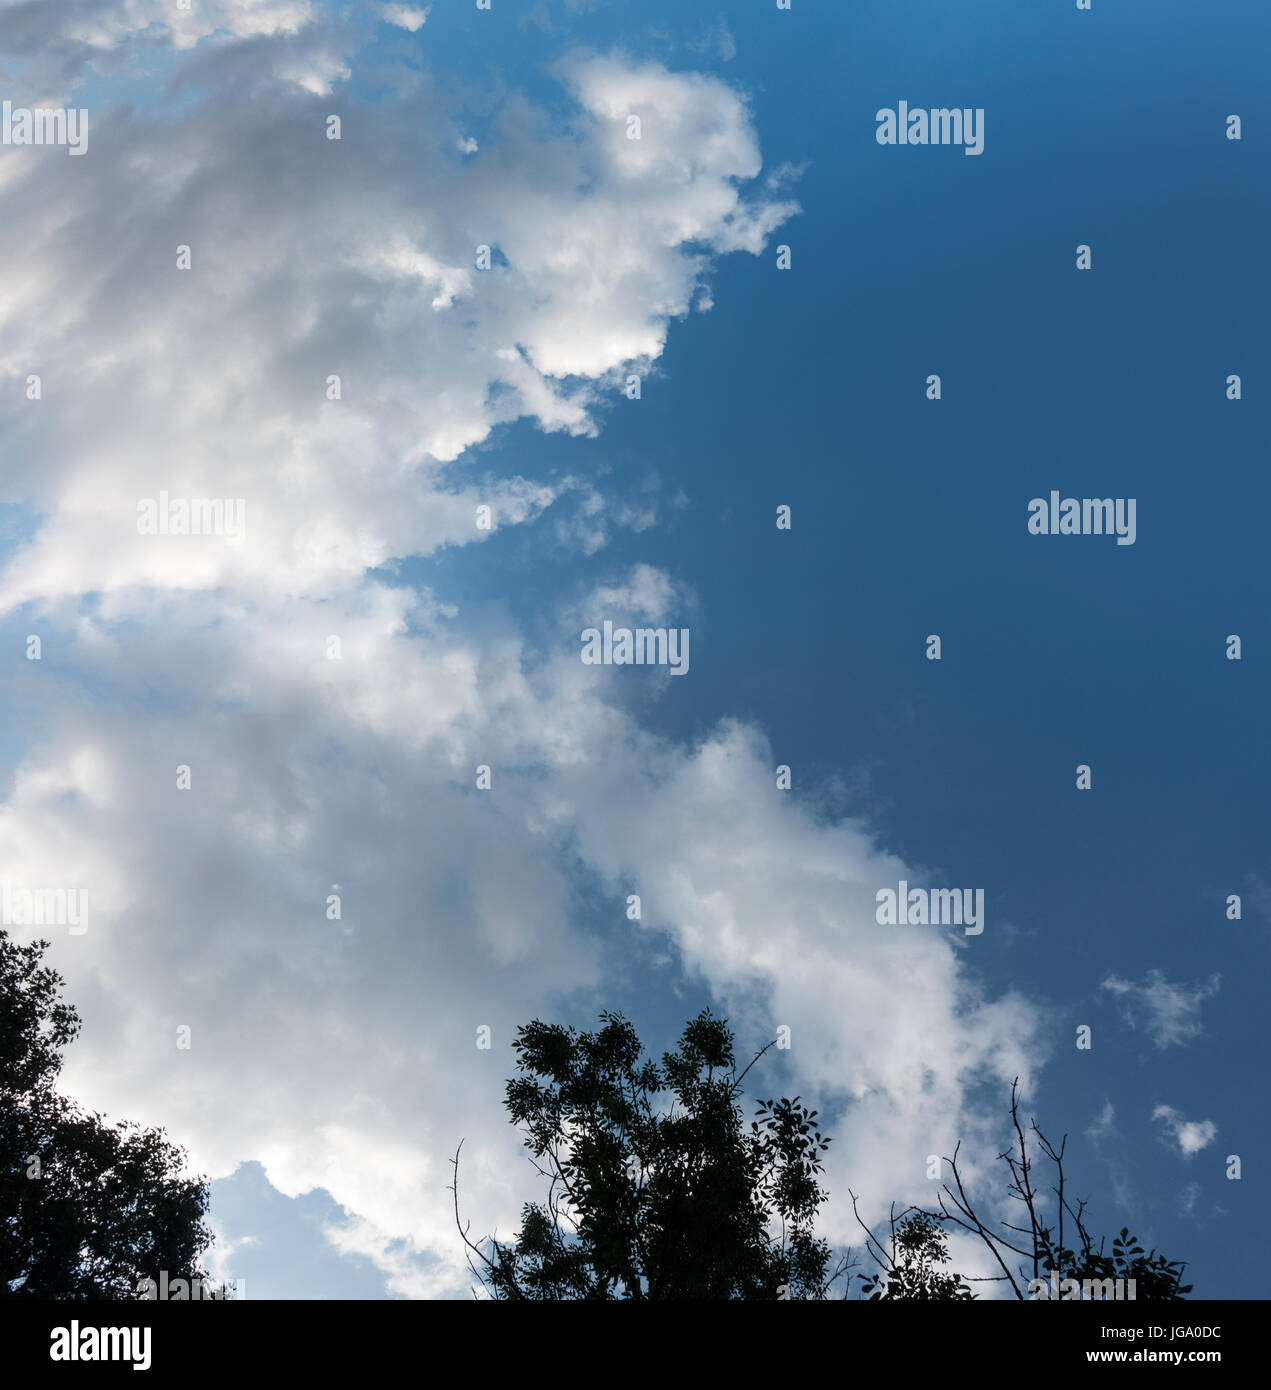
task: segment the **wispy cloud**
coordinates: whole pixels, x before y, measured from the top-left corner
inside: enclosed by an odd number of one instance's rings
[[[1201,1004],[1218,992],[1222,978],[1215,973],[1208,981],[1191,985],[1169,982],[1160,969],[1151,969],[1140,984],[1110,974],[1099,987],[1119,999],[1123,1006],[1123,1017],[1131,1027],[1144,1027],[1158,1048],[1184,1044],[1203,1032],[1200,1014]]]
[[[1116,1134],[1115,1121],[1115,1110],[1110,1099],[1105,1099],[1104,1105],[1100,1113],[1091,1124],[1085,1129],[1085,1135],[1093,1141],[1098,1141]]]

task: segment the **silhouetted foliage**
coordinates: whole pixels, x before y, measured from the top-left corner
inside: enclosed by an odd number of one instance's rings
[[[1135,1280],[1135,1301],[1173,1301],[1183,1299],[1193,1286],[1181,1284],[1184,1262],[1171,1262],[1154,1249],[1147,1253],[1124,1227],[1108,1252],[1106,1237],[1096,1242],[1087,1225],[1087,1202],[1073,1203],[1065,1170],[1066,1134],[1056,1148],[1033,1120],[1028,1125],[1036,1143],[1032,1152],[1019,1114],[1018,1079],[1012,1085],[1010,1113],[1015,1137],[1013,1147],[997,1156],[1009,1172],[1007,1196],[1022,1207],[1021,1222],[983,1219],[969,1196],[958,1164],[959,1144],[948,1159],[953,1182],[941,1184],[938,1210],[924,1214],[932,1221],[955,1226],[979,1238],[1002,1271],[985,1282],[1006,1282],[1019,1300],[1041,1295],[1028,1293],[1033,1281],[1076,1281]],[[1053,1171],[1048,1191],[1039,1189],[1034,1179],[1038,1150]],[[1082,1290],[1069,1288],[1061,1297],[1080,1298]]]
[[[512,1243],[472,1242],[461,1224],[473,1271],[495,1298],[511,1300],[820,1298],[834,1277],[827,1274],[831,1250],[811,1229],[824,1194],[817,1180],[828,1141],[800,1098],[760,1102],[748,1130],[737,1099],[748,1067],[738,1074],[730,1028],[707,1010],[687,1025],[676,1050],[666,1053],[660,1065],[645,1059],[634,1028],[621,1014],[603,1013],[599,1031],[590,1034],[536,1021],[517,1030],[518,1075],[507,1084],[506,1106],[513,1121],[525,1128],[527,1147],[549,1184],[546,1202],[524,1206],[520,1233]]]
[[[55,1090],[63,1050],[77,1035],[81,1023],[74,1008],[60,1001],[62,978],[41,963],[48,941],[18,946],[0,929],[0,1296],[54,1299],[132,1299],[141,1281],[167,1271],[170,1280],[200,1278],[199,1259],[211,1240],[203,1220],[208,1200],[204,1182],[181,1176],[185,1155],[159,1131],[126,1122],[109,1123]]]
[[[974,1297],[966,1281],[959,1275],[944,1268],[948,1258],[948,1239],[937,1217],[912,1207],[897,1218],[893,1209],[890,1224],[890,1247],[883,1247],[869,1229],[865,1228],[867,1250],[879,1266],[878,1273],[861,1279],[862,1296],[870,1300],[970,1301]]]
[[[546,1201],[524,1206],[519,1234],[509,1242],[471,1240],[459,1213],[459,1152],[455,1156],[454,1212],[473,1272],[492,1298],[509,1300],[823,1298],[852,1289],[850,1251],[831,1267],[832,1249],[812,1228],[827,1195],[818,1180],[828,1139],[801,1098],[759,1101],[748,1131],[739,1103],[742,1080],[771,1044],[738,1073],[730,1027],[706,1009],[687,1025],[677,1047],[658,1064],[645,1058],[635,1030],[621,1014],[605,1012],[595,1034],[535,1020],[516,1034],[517,1073],[506,1085],[506,1106],[547,1186]],[[1184,1265],[1144,1248],[1124,1229],[1108,1250],[1088,1232],[1085,1202],[1072,1203],[1064,1170],[1065,1138],[1056,1149],[1033,1121],[1034,1143],[1054,1168],[1054,1181],[1048,1193],[1034,1187],[1035,1158],[1019,1116],[1016,1084],[1010,1098],[1015,1147],[998,1156],[1009,1172],[1008,1197],[1022,1204],[1027,1224],[981,1218],[967,1191],[955,1147],[936,1210],[894,1207],[881,1239],[852,1206],[876,1272],[859,1278],[859,1295],[866,1300],[969,1301],[973,1282],[1002,1282],[1024,1300],[1031,1280],[1135,1280],[1137,1300],[1181,1299],[1192,1289],[1181,1282]],[[949,1228],[964,1230],[985,1244],[1001,1273],[967,1277],[949,1268]]]

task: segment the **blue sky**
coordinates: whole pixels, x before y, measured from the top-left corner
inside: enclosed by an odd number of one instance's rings
[[[830,1194],[920,1200],[928,1146],[972,1137],[991,1159],[1012,1074],[1026,1072],[1042,1127],[1071,1133],[1074,1176],[1101,1229],[1131,1228],[1189,1265],[1198,1296],[1260,1296],[1260,1034],[1268,928],[1263,523],[1266,355],[1255,310],[1265,286],[1268,14],[1256,4],[1051,5],[753,4],[462,5],[437,0],[416,29],[314,11],[299,31],[199,33],[172,49],[159,26],[85,55],[66,34],[4,73],[15,93],[58,91],[91,110],[93,182],[57,151],[0,194],[82,210],[52,236],[24,223],[29,294],[11,297],[10,397],[0,421],[12,521],[3,598],[5,868],[99,882],[102,932],[54,948],[88,1021],[67,1081],[105,1107],[164,1124],[212,1173],[221,1273],[246,1279],[250,1298],[457,1296],[443,1209],[447,1154],[468,1134],[476,1225],[505,1227],[527,1182],[497,1124],[512,1027],[538,1012],[586,1026],[601,1007],[626,1009],[657,1051],[707,1002],[731,1014],[747,1047],[784,1021],[797,1037],[761,1083],[825,1095],[843,1155]],[[113,503],[88,494],[115,468],[121,514],[171,476],[174,493],[226,475],[268,519],[243,564],[176,547],[154,562],[97,520]],[[498,315],[475,279],[439,308],[407,284],[379,298],[366,227],[445,264],[503,217]],[[692,629],[690,674],[575,669],[580,625],[627,612]],[[870,904],[897,865],[915,882],[984,887],[983,936],[876,925]],[[874,112],[899,102],[985,109],[985,152],[879,146]],[[1137,541],[1028,535],[1027,504],[1050,494],[1137,498]],[[353,687],[292,678],[293,642],[339,629],[373,656]],[[125,164],[143,206],[119,250],[95,246],[86,217]],[[510,375],[468,400],[459,368],[509,344],[586,422]],[[637,101],[660,165],[635,180],[604,132],[607,101]],[[197,814],[159,785],[184,738],[218,773]],[[204,281],[174,291],[142,249],[151,228],[167,269],[169,229],[187,228]],[[218,1044],[177,1063],[157,1034],[198,1006]],[[345,353],[350,410],[340,420],[299,396]],[[318,941],[295,905],[340,883],[349,916]],[[358,173],[333,169],[319,132],[338,111]],[[465,530],[471,501],[496,496],[505,522],[489,540]],[[756,220],[736,246],[716,211],[729,189]],[[578,197],[558,227],[533,195],[535,181]],[[52,385],[34,424],[19,383],[41,366]],[[468,1024],[493,1020],[497,1046],[473,1057]],[[494,761],[492,799],[472,789],[469,764]],[[650,904],[638,930],[622,919],[627,891]],[[37,672],[21,653],[36,630],[50,651]],[[700,231],[666,241],[667,209]],[[793,768],[792,792],[771,790],[777,763]],[[178,356],[166,395],[159,343]],[[248,138],[258,108],[273,149]]]

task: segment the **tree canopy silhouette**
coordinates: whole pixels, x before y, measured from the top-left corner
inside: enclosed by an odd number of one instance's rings
[[[1009,1174],[1006,1196],[1022,1206],[1023,1221],[981,1216],[967,1189],[956,1147],[933,1209],[894,1206],[886,1230],[872,1231],[854,1210],[874,1272],[854,1277],[850,1250],[838,1257],[813,1228],[827,1195],[818,1181],[829,1140],[802,1099],[760,1100],[748,1129],[740,1105],[743,1079],[772,1043],[739,1072],[729,1025],[706,1009],[686,1026],[677,1047],[657,1063],[646,1059],[633,1026],[619,1013],[603,1012],[595,1034],[537,1020],[517,1030],[517,1074],[506,1084],[506,1106],[547,1186],[545,1201],[523,1206],[520,1229],[512,1240],[472,1240],[459,1212],[459,1152],[454,1156],[454,1210],[471,1269],[489,1295],[499,1300],[822,1299],[856,1290],[864,1300],[968,1301],[974,1284],[998,1282],[1019,1299],[1047,1296],[1032,1281],[1078,1281],[1064,1297],[1114,1297],[1111,1285],[1092,1294],[1076,1285],[1134,1279],[1136,1300],[1179,1300],[1191,1290],[1180,1282],[1184,1266],[1142,1246],[1124,1229],[1108,1248],[1089,1233],[1085,1202],[1074,1202],[1064,1168],[1066,1139],[1054,1147],[1033,1122],[1031,1148],[1019,1114],[1017,1085],[1011,1090],[1015,1147],[998,1156]],[[949,1234],[956,1229],[976,1237],[991,1255],[998,1273],[966,1277],[949,1267]],[[1038,1187],[1035,1170],[1038,1152],[1054,1171],[1049,1187]]]
[[[137,1298],[139,1282],[168,1271],[169,1280],[202,1278],[199,1259],[211,1240],[203,1220],[209,1196],[203,1180],[181,1176],[186,1156],[161,1131],[126,1122],[107,1123],[101,1115],[87,1112],[55,1089],[63,1050],[77,1035],[81,1022],[73,1007],[61,1002],[62,977],[42,963],[47,940],[19,946],[0,928],[0,1297],[95,1300]]]
[[[472,1242],[461,1224],[473,1271],[495,1298],[514,1300],[635,1300],[821,1297],[828,1283],[829,1245],[811,1230],[824,1194],[817,1181],[827,1140],[800,1099],[759,1102],[757,1116],[747,1129],[737,1098],[748,1067],[738,1072],[730,1028],[706,1010],[686,1026],[677,1048],[657,1063],[644,1059],[635,1028],[620,1014],[605,1012],[595,1034],[535,1021],[517,1031],[518,1074],[507,1084],[506,1103],[513,1122],[525,1126],[527,1146],[549,1186],[545,1203],[524,1206],[520,1233],[511,1244]],[[459,1221],[457,1153],[454,1210]]]

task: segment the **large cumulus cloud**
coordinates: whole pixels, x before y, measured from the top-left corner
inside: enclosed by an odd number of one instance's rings
[[[395,1292],[432,1296],[462,1287],[445,1186],[454,1137],[467,1134],[471,1204],[506,1232],[529,1177],[498,1109],[511,1030],[532,1015],[608,1002],[607,951],[575,911],[580,872],[616,897],[638,884],[649,952],[673,942],[686,968],[755,1035],[789,1024],[794,1073],[852,1116],[831,1175],[870,1194],[922,1197],[926,1155],[981,1125],[974,1088],[1026,1071],[1033,1015],[1023,1000],[982,998],[957,942],[935,932],[890,935],[873,921],[873,891],[911,871],[876,846],[864,821],[828,820],[777,786],[763,733],[726,720],[691,747],[646,732],[624,675],[578,662],[579,614],[677,621],[694,603],[675,576],[641,565],[546,616],[547,646],[535,646],[502,609],[386,581],[383,567],[448,546],[501,543],[502,527],[535,525],[572,493],[584,498],[588,553],[603,542],[605,499],[591,478],[523,479],[482,446],[509,421],[572,434],[596,433],[625,373],[652,369],[676,320],[701,303],[714,257],[759,250],[794,207],[754,189],[763,164],[745,100],[718,80],[614,55],[572,54],[554,72],[567,103],[550,112],[509,93],[475,140],[456,94],[426,82],[377,103],[342,102],[342,140],[324,138],[332,101],[310,82],[257,83],[260,65],[226,66],[216,94],[164,119],[122,107],[94,114],[91,155],[0,150],[10,258],[0,296],[6,497],[24,503],[22,530],[0,578],[5,701],[29,730],[0,810],[0,879],[90,891],[90,931],[55,937],[54,954],[88,1020],[66,1080],[89,1103],[167,1126],[213,1176],[256,1157],[284,1193],[325,1186],[350,1214],[335,1241],[378,1260]],[[218,54],[247,44],[272,72],[306,56],[307,5],[226,6]],[[136,504],[160,494],[245,500],[245,538],[139,536]],[[69,66],[145,30],[146,6],[113,4],[48,50]],[[207,61],[198,34],[168,20],[162,41]],[[24,660],[24,634],[42,635],[42,660]]]

